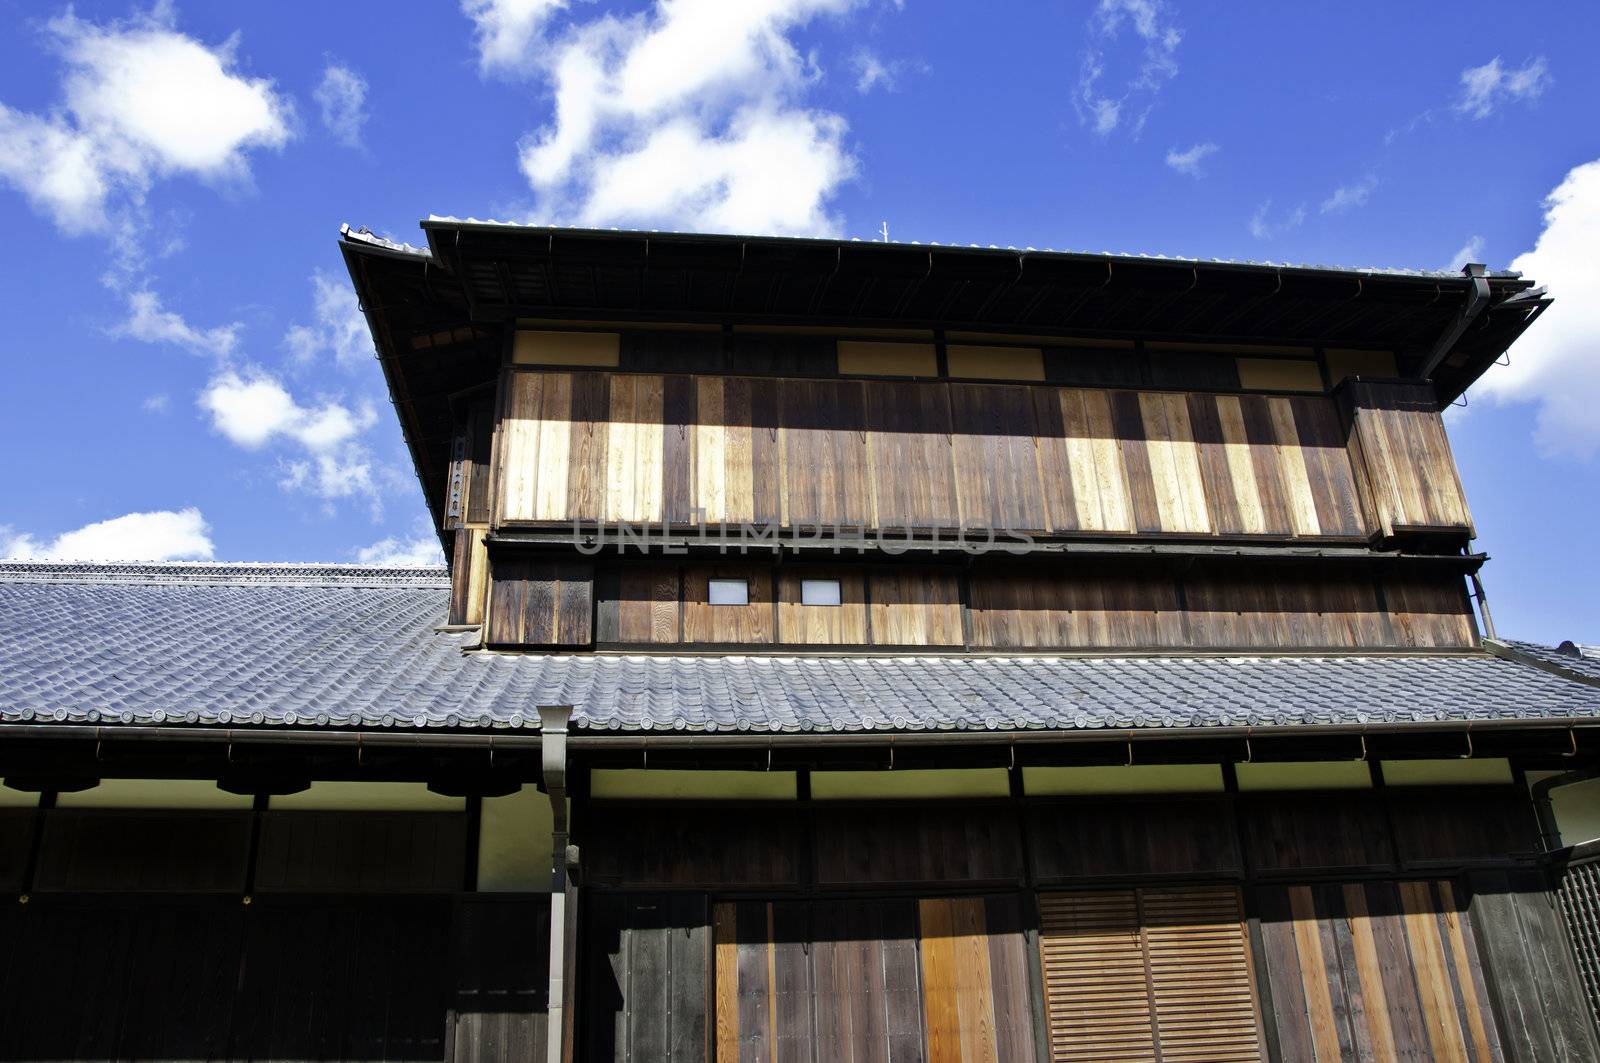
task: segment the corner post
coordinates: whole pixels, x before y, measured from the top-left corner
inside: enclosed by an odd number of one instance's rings
[[[552,876],[550,897],[549,962],[547,1012],[547,1063],[562,1063],[567,1031],[572,1019],[568,1012],[566,976],[571,933],[569,927],[569,891],[573,888],[568,867],[573,861],[569,853],[566,773],[567,769],[567,738],[572,706],[540,706],[542,774],[552,811],[552,831],[551,840]]]

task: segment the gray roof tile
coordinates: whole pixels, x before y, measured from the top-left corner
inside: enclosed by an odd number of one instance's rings
[[[445,617],[447,587],[442,570],[288,566],[0,564],[0,720],[374,727],[535,728],[539,704],[573,704],[575,724],[586,729],[786,732],[1150,728],[1600,717],[1600,689],[1489,655],[1010,657],[583,656],[466,652],[476,635],[435,630]]]

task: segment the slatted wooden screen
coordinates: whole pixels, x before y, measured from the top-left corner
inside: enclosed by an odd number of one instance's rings
[[[1583,861],[1570,864],[1564,869],[1558,894],[1562,911],[1573,948],[1574,956],[1592,1013],[1600,1022],[1600,861],[1591,853]]]
[[[1153,1060],[1255,1061],[1263,1058],[1260,1018],[1254,988],[1254,975],[1239,893],[1231,887],[1180,887],[1040,895],[1040,941],[1052,1061]]]
[[[1016,531],[1363,537],[1367,530],[1337,409],[1331,397],[1169,393],[970,383],[917,383],[513,370],[505,380],[496,522],[641,521],[858,525],[887,528],[947,528],[956,524]]]
[[[1496,1060],[1504,1058],[1471,924],[1449,880],[1285,886],[1260,889],[1261,929],[1279,1045],[1285,1060],[1379,1059]]]
[[[953,898],[721,903],[714,906],[716,1055],[718,1061],[847,1063],[1030,1063],[1035,1057],[1027,957],[1016,896]]]

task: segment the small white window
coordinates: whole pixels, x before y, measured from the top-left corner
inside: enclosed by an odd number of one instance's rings
[[[803,579],[801,585],[801,603],[806,606],[841,606],[841,585],[838,579]]]
[[[749,604],[749,585],[747,579],[709,579],[709,603],[714,606],[743,606]]]

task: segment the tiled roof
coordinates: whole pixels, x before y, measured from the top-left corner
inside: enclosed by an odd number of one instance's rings
[[[445,618],[447,589],[442,570],[288,566],[0,564],[0,721],[384,727],[535,727],[539,704],[572,704],[576,726],[593,730],[812,732],[1138,728],[1600,718],[1600,689],[1489,655],[1018,657],[579,656],[467,652],[476,634],[435,630]]]
[[[1535,643],[1512,640],[1508,644],[1541,662],[1585,679],[1600,682],[1600,647],[1565,642],[1561,647],[1552,647]]]

